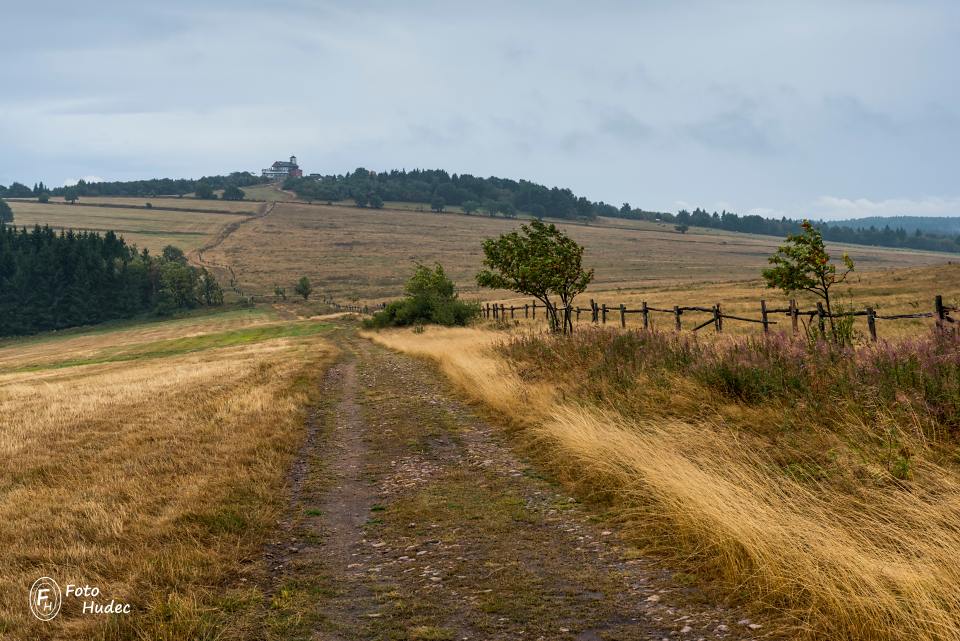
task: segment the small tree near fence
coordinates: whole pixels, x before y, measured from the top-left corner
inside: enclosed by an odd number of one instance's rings
[[[784,244],[780,246],[775,254],[768,259],[772,267],[763,270],[762,274],[769,288],[781,288],[787,295],[800,291],[808,291],[823,299],[825,304],[833,340],[837,339],[837,332],[832,312],[830,292],[833,286],[843,282],[854,269],[854,262],[847,254],[843,254],[842,259],[844,269],[841,274],[836,264],[830,262],[830,256],[826,251],[821,233],[807,220],[803,220],[801,233],[789,235]]]
[[[561,320],[560,311],[569,308],[576,296],[584,291],[593,278],[593,269],[585,270],[582,266],[583,248],[552,224],[548,225],[534,219],[529,225],[522,225],[520,230],[505,234],[496,239],[488,239],[483,242],[484,259],[483,264],[485,268],[475,276],[479,286],[497,289],[505,289],[532,296],[544,303],[551,328],[555,332],[573,330],[573,322],[566,313]],[[552,296],[559,298],[559,303]]]
[[[307,301],[313,290],[309,279],[304,275],[297,283],[295,287],[295,293],[303,297],[304,301]]]

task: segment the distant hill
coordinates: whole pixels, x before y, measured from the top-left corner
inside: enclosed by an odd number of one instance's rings
[[[344,174],[289,177],[282,187],[304,201],[339,202],[352,199],[359,208],[381,208],[388,202],[413,203],[439,212],[451,207],[468,214],[479,212],[491,216],[516,217],[520,214],[541,218],[590,221],[600,216],[674,224],[679,232],[692,226],[782,237],[800,231],[802,221],[786,218],[774,219],[725,211],[681,210],[676,213],[649,211],[624,203],[619,207],[601,201],[595,202],[576,194],[569,188],[549,187],[529,181],[451,173],[440,169],[395,170],[379,172],[359,168]],[[960,253],[960,219],[924,217],[896,217],[815,223],[827,241],[891,247]],[[192,180],[159,179],[124,182],[79,183],[71,189],[81,196],[147,196],[196,192],[202,188],[211,196],[228,186],[247,187],[260,185],[265,180],[246,172],[235,172],[227,176],[215,176]],[[44,189],[42,183],[32,188],[19,184],[0,188],[0,197],[37,196]],[[64,195],[64,188],[51,190],[54,195]],[[904,221],[920,221],[911,226]],[[943,224],[958,225],[944,229]]]
[[[947,235],[951,236],[960,234],[960,215],[953,217],[911,216],[871,217],[834,221],[824,221],[825,225],[850,227],[855,229],[860,228],[866,229],[873,227],[879,230],[887,226],[894,230],[901,228],[910,233],[914,233],[919,229],[921,233]]]

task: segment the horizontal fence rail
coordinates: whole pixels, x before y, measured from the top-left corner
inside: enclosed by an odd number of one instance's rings
[[[332,303],[332,305],[337,312],[353,312],[363,314],[369,314],[386,308],[386,303],[381,303],[373,305],[343,305],[336,303]]]
[[[792,331],[798,333],[801,317],[812,323],[816,317],[820,334],[826,335],[826,319],[865,316],[872,342],[877,340],[877,320],[891,320],[933,318],[939,328],[943,328],[958,321],[949,314],[960,312],[960,308],[945,306],[941,294],[934,298],[933,310],[929,312],[885,315],[878,314],[871,306],[862,310],[838,312],[827,312],[822,303],[818,302],[813,310],[801,310],[795,299],[791,299],[787,308],[770,308],[764,299],[759,302],[760,318],[753,318],[725,313],[720,303],[710,306],[675,306],[668,308],[650,306],[644,300],[639,308],[631,309],[622,304],[614,306],[599,304],[591,298],[589,307],[570,306],[556,310],[563,315],[563,322],[568,325],[581,321],[581,314],[590,313],[590,322],[606,325],[610,316],[619,315],[620,328],[626,328],[628,315],[641,314],[643,329],[650,329],[652,314],[665,314],[673,316],[675,331],[682,331],[682,316],[688,312],[710,314],[709,318],[691,329],[694,333],[713,324],[715,332],[722,332],[724,319],[762,325],[764,332],[769,332],[771,326],[781,322],[770,317],[780,316],[789,319]],[[521,310],[525,319],[537,319],[537,309],[546,310],[546,304],[534,302],[520,306],[497,303],[485,303],[480,307],[484,318],[500,320],[515,319]]]

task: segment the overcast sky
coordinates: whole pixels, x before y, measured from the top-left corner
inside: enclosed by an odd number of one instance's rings
[[[0,184],[42,180],[55,186],[84,176],[111,179],[187,177],[261,168],[295,153],[306,172],[343,173],[359,166],[379,170],[418,167],[534,180],[550,186],[566,186],[594,200],[667,211],[696,206],[775,215],[839,218],[874,214],[960,215],[960,2],[781,2],[770,0],[751,2],[328,2],[301,0],[165,0],[161,2],[36,0],[3,4],[0,44]]]

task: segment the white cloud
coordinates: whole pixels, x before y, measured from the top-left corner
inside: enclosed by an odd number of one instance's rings
[[[837,219],[860,218],[870,216],[894,216],[903,215],[926,216],[960,216],[960,197],[943,198],[939,197],[929,197],[918,199],[901,198],[881,200],[872,200],[865,198],[852,199],[833,196],[821,196],[814,203],[811,209],[814,218]]]

